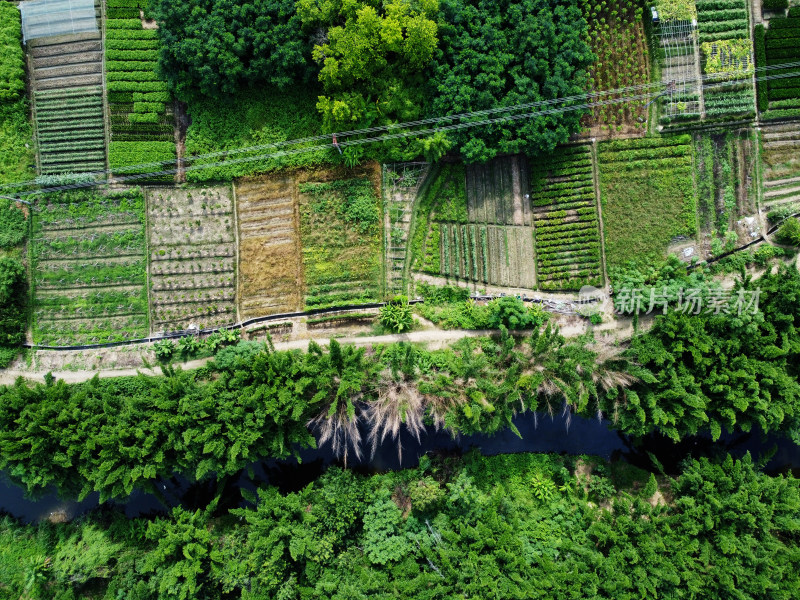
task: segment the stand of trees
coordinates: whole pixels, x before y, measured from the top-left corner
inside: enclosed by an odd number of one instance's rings
[[[365,477],[334,468],[298,492],[281,493],[275,488],[261,489],[246,508],[219,510],[218,498],[203,510],[174,509],[168,516],[128,520],[118,512],[102,511],[68,524],[19,525],[8,518],[0,520],[0,594],[10,598],[71,600],[82,598],[143,600],[302,599],[410,598],[428,600],[460,598],[629,599],[644,598],[794,598],[800,582],[797,565],[800,560],[800,486],[796,479],[761,474],[748,457],[713,463],[705,459],[689,461],[674,480],[625,465],[586,457],[520,454],[484,458],[473,454],[463,459],[424,459],[418,469]]]
[[[577,0],[503,0],[495,3],[484,0],[392,0],[385,2],[370,0],[193,0],[177,3],[170,0],[153,0],[150,11],[158,21],[161,41],[160,69],[178,95],[187,98],[198,91],[206,97],[219,97],[266,84],[285,89],[316,78],[321,88],[317,104],[326,132],[409,121],[426,116],[438,116],[534,102],[580,93],[586,88],[586,70],[594,58],[585,40],[587,27]],[[434,159],[455,146],[470,160],[485,160],[500,152],[547,153],[579,128],[579,111],[478,128],[464,132],[439,133],[419,142],[388,142],[382,152],[407,159],[423,153]],[[356,160],[365,152],[360,148],[348,148],[347,157]]]

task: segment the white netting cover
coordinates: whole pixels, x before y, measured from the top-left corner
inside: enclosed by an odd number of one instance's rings
[[[62,35],[98,31],[94,0],[30,0],[20,3],[19,7],[21,12],[23,40]]]

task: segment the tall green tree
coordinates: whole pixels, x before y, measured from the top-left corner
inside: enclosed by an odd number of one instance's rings
[[[325,93],[319,98],[318,107],[323,116],[325,127],[332,131],[359,125],[370,125],[412,120],[421,115],[426,81],[425,70],[432,60],[438,41],[438,0],[388,0],[384,2],[373,0],[297,0],[298,14],[306,31],[315,32],[314,60],[320,65],[319,78]]]

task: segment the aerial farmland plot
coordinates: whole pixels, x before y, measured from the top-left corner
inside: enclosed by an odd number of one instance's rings
[[[581,0],[580,5],[589,27],[588,38],[592,51],[599,59],[589,70],[589,90],[598,92],[645,84],[650,79],[648,44],[642,19],[645,3],[640,0]],[[637,132],[644,134],[644,124],[640,119],[646,115],[645,100],[638,99],[626,102],[593,107],[583,120],[583,124],[589,128],[592,135],[602,134],[604,130],[630,133]],[[621,93],[603,97],[621,99]]]
[[[533,161],[531,169],[531,194],[535,220],[537,275],[541,289],[577,289],[585,285],[601,286],[603,281],[602,253],[590,146],[584,145],[558,149],[544,160]]]
[[[384,286],[383,237],[383,214],[380,190],[380,170],[369,167],[344,171],[339,170],[306,174],[300,179],[298,187],[298,205],[303,267],[304,304],[308,309],[378,301],[382,299]]]
[[[599,144],[598,153],[599,182],[602,204],[606,258],[609,269],[626,266],[630,263],[661,259],[665,256],[671,243],[677,239],[692,240],[697,232],[697,202],[694,188],[692,140],[690,135],[612,141]]]
[[[302,307],[302,263],[300,249],[299,224],[295,196],[296,185],[294,175],[245,179],[238,181],[235,187],[237,202],[239,237],[239,302],[241,318],[245,318],[297,311]]]
[[[105,136],[103,109],[102,40],[99,32],[89,32],[67,36],[45,37],[29,41],[28,48],[35,122],[38,145],[40,170],[42,174],[104,170],[106,165]]]
[[[229,186],[200,188],[152,188],[147,190],[147,204],[150,266],[150,295],[153,329],[158,330],[181,330],[192,324],[202,328],[218,327],[236,322],[236,241],[232,191]]]
[[[591,150],[586,145],[562,148],[546,158],[530,159],[519,156],[501,157],[484,164],[467,165],[444,165],[422,194],[412,242],[412,270],[419,272],[478,283],[524,289],[561,290],[578,289],[585,285],[603,285],[603,267]]]
[[[533,246],[532,213],[524,192],[527,188],[527,161],[517,156],[498,158],[488,163],[472,165],[449,164],[442,167],[433,177],[420,200],[412,243],[412,269],[424,273],[473,282],[504,286],[534,288],[535,274]]]
[[[93,191],[66,192],[43,197],[34,212],[32,238],[29,246],[33,293],[33,339],[38,344],[63,346],[128,340],[147,336],[149,331],[147,298],[144,214],[144,197],[139,189],[105,194]]]
[[[449,260],[444,262],[447,273],[496,285],[531,288],[535,287],[532,218],[530,203],[525,196],[528,188],[528,162],[520,156],[498,158],[483,165],[470,165],[466,170],[466,202],[470,225],[446,228],[448,238],[442,242],[443,252]]]

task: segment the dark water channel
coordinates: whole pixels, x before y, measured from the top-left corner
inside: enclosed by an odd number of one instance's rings
[[[688,438],[677,444],[656,434],[635,441],[612,429],[608,421],[573,417],[567,422],[566,418],[527,414],[514,420],[522,439],[509,430],[493,436],[477,435],[454,440],[447,433],[431,431],[419,441],[409,436],[403,437],[403,460],[401,465],[397,453],[397,444],[388,442],[379,448],[375,456],[356,461],[351,457],[348,465],[359,472],[372,473],[416,466],[420,456],[429,453],[462,454],[476,447],[485,455],[532,452],[596,455],[612,461],[621,460],[653,471],[652,453],[670,475],[677,473],[681,461],[689,456],[717,457],[729,453],[738,457],[749,450],[755,459],[768,459],[765,470],[771,474],[792,472],[800,477],[800,448],[788,439],[754,432],[724,435],[717,443],[703,436]],[[321,449],[302,451],[300,464],[295,460],[271,460],[251,465],[252,477],[245,472],[224,482],[220,507],[233,507],[242,504],[240,488],[252,490],[265,485],[275,485],[285,492],[298,490],[319,476],[328,466],[339,463],[327,446]],[[161,497],[137,491],[125,500],[108,503],[123,510],[129,518],[167,512],[171,507],[181,505],[189,509],[204,508],[219,491],[217,481],[191,483],[179,477],[159,482]],[[99,506],[99,495],[94,493],[81,502],[61,499],[54,493],[33,500],[26,498],[23,489],[12,484],[4,477],[0,477],[0,511],[29,522],[55,517],[74,518]]]

